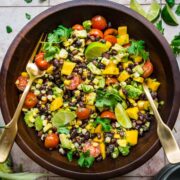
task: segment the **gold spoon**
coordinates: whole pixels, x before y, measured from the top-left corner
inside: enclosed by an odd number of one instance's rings
[[[180,150],[176,141],[174,137],[170,128],[165,124],[161,118],[159,113],[152,98],[148,88],[146,84],[143,84],[144,91],[151,106],[155,117],[157,121],[157,133],[160,140],[162,146],[165,152],[167,158],[169,162],[173,164],[178,163],[180,162]]]
[[[3,163],[7,158],[9,154],[15,139],[18,129],[17,123],[20,115],[21,113],[22,108],[24,104],[25,99],[28,93],[33,82],[36,78],[42,77],[45,73],[45,71],[43,71],[39,70],[39,69],[35,63],[33,63],[33,60],[39,49],[41,49],[42,45],[41,42],[45,40],[46,37],[42,34],[36,46],[26,67],[26,70],[29,76],[29,80],[27,85],[22,95],[18,105],[15,111],[14,115],[12,119],[5,127],[1,134],[0,139],[0,163]]]

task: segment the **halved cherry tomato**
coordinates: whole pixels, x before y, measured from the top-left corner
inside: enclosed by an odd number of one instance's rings
[[[105,84],[106,82],[106,85],[110,86],[109,85],[118,83],[118,80],[115,78],[109,78],[109,76],[106,80]]]
[[[84,30],[84,27],[83,26],[79,24],[75,24],[72,28],[74,30]]]
[[[103,38],[107,41],[108,41],[113,44],[117,43],[117,38],[115,36],[111,35],[107,35]]]
[[[45,143],[44,144],[46,148],[52,149],[57,147],[59,143],[59,138],[57,134],[53,133],[52,134],[48,134],[45,139]]]
[[[31,92],[29,92],[26,97],[24,104],[26,108],[32,108],[37,104],[38,100],[35,94]]]
[[[35,60],[36,65],[37,65],[40,70],[44,70],[48,69],[49,65],[50,65],[44,58],[44,53],[40,52],[40,53],[36,55]]]
[[[19,76],[16,81],[15,83],[17,87],[20,91],[23,91],[25,88],[28,82],[28,77],[20,76]]]
[[[81,82],[81,79],[79,75],[75,75],[73,78],[72,80],[71,78],[71,81],[70,85],[66,86],[67,89],[72,90],[76,89]]]
[[[149,61],[151,60],[147,60],[143,66],[142,69],[143,67],[144,74],[143,72],[143,77],[146,78],[150,76],[152,74],[153,70],[153,66],[151,62]]]
[[[90,152],[90,156],[94,157],[95,158],[99,156],[101,152],[100,151],[100,147],[98,143],[98,146],[92,146],[94,145],[90,142],[86,142],[83,147],[83,152],[85,152],[89,151]]]
[[[114,113],[110,111],[105,111],[103,112],[102,112],[100,117],[102,118],[106,118],[115,120],[116,118]]]
[[[101,30],[105,29],[107,26],[107,22],[105,18],[102,16],[98,15],[96,16],[91,19],[92,25],[93,28]]]
[[[114,35],[114,36],[118,34],[118,31],[117,30],[113,28],[110,28],[106,30],[105,29],[104,36],[109,35]]]
[[[101,30],[97,29],[92,29],[89,31],[89,35],[91,35],[97,37],[103,38],[103,32]]]
[[[82,120],[89,118],[90,114],[91,110],[90,112],[90,109],[86,108],[83,108],[79,107],[76,112],[78,118]]]

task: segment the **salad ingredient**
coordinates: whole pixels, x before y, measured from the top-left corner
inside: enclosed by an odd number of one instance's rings
[[[143,74],[144,79],[145,78],[149,77],[152,73],[153,71],[153,67],[152,63],[148,60],[149,61],[146,61],[142,68],[143,68],[144,73]]]
[[[59,137],[60,137],[61,145],[63,148],[68,149],[72,149],[73,145],[71,140],[69,139],[67,134],[60,134]]]
[[[131,120],[129,118],[126,112],[123,107],[120,103],[118,103],[115,108],[115,115],[118,122],[122,127],[127,128],[131,128],[132,126]]]
[[[71,75],[72,72],[76,65],[76,63],[65,61],[63,64],[62,71],[61,69],[61,74],[67,75]]]
[[[72,28],[74,30],[84,30],[84,27],[83,26],[79,24],[75,24]]]
[[[159,20],[156,24],[156,28],[163,34],[164,34],[164,29],[162,25],[162,20]]]
[[[78,108],[76,113],[78,118],[82,120],[89,118],[90,114],[90,109],[86,108],[82,108],[80,107]]]
[[[17,87],[20,91],[23,91],[25,88],[28,82],[28,76],[21,76],[23,75],[19,76],[15,83]]]
[[[13,31],[11,26],[6,26],[6,31],[7,33],[11,33]]]
[[[88,31],[91,29],[92,23],[90,20],[87,20],[83,22],[83,26],[85,30],[86,29]]]
[[[150,90],[154,92],[156,92],[158,89],[160,85],[161,84],[154,79],[148,78],[147,81],[147,85]]]
[[[96,67],[91,61],[87,66],[93,74],[100,75],[101,75],[101,70]]]
[[[53,133],[52,134],[48,134],[45,139],[45,147],[48,148],[52,148],[52,149],[57,147],[59,143],[59,138],[57,134]]]
[[[176,26],[179,24],[178,21],[173,12],[167,4],[163,7],[161,14],[162,18],[165,22],[165,23],[169,25]]]
[[[126,139],[129,144],[133,146],[137,144],[138,138],[138,131],[136,130],[127,130],[126,133]]]
[[[127,34],[122,34],[124,35],[120,35],[117,39],[117,43],[121,45],[125,45],[129,43],[129,35]]]
[[[60,108],[63,104],[63,98],[62,97],[58,97],[52,101],[50,107],[50,111],[55,111]]]
[[[59,127],[58,129],[58,133],[61,134],[69,134],[70,132],[68,128],[66,127]]]
[[[102,130],[105,132],[109,132],[111,128],[110,121],[109,119],[105,118],[96,118],[95,123],[94,121],[94,125],[100,124],[102,126]],[[97,129],[96,130],[97,132]],[[101,133],[101,130],[100,131]]]
[[[138,99],[141,94],[142,94],[142,90],[138,88],[131,85],[126,85],[124,89],[126,90],[127,94],[128,97],[134,99]]]
[[[118,70],[117,65],[112,62],[110,62],[105,68],[102,73],[105,75],[118,75],[119,73],[119,68]]]
[[[43,128],[43,121],[40,116],[37,116],[35,120],[35,127],[36,131],[41,131]]]
[[[126,111],[129,117],[133,119],[138,120],[138,115],[139,109],[137,107],[134,107],[126,109]]]
[[[129,146],[123,147],[120,146],[119,149],[120,153],[124,156],[127,156],[130,152],[129,148],[131,148]]]
[[[115,120],[116,118],[114,113],[110,111],[103,111],[100,116],[101,118],[105,118]]]
[[[118,29],[118,33],[119,35],[123,35],[127,34],[127,26],[119,26]]]
[[[80,75],[76,75],[73,77],[74,78],[70,80],[70,84],[66,86],[67,89],[72,90],[76,89],[81,82],[81,80],[79,76]]]
[[[171,42],[171,47],[175,55],[179,55],[180,53],[180,33],[179,35],[175,35],[172,41]]]
[[[26,97],[24,104],[26,108],[34,108],[32,107],[36,106],[37,102],[38,102],[37,98],[35,94],[31,92],[29,92]]]
[[[118,32],[116,29],[112,28],[109,28],[104,31],[104,36],[111,35],[115,36],[119,33]]]
[[[100,38],[104,38],[102,37],[104,36],[102,31],[98,29],[92,29],[89,31],[89,35]]]
[[[25,13],[26,19],[29,20],[31,19],[31,15],[27,13]]]
[[[44,70],[48,69],[49,65],[49,64],[44,58],[44,53],[40,52],[37,56],[36,54],[35,61],[36,64],[40,70]]]
[[[115,78],[109,78],[109,76],[106,80],[105,84],[106,82],[106,85],[109,85],[107,86],[118,83],[117,79]]]
[[[91,21],[92,23],[92,27],[95,29],[104,30],[107,26],[107,22],[105,18],[102,16],[98,15],[94,17],[93,17]]]
[[[113,44],[117,43],[117,38],[115,36],[111,35],[107,35],[103,38],[107,41],[108,41]]]

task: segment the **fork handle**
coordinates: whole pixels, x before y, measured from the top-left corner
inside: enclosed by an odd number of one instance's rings
[[[12,119],[5,127],[5,128],[2,133],[0,137],[0,163],[4,162],[7,158],[9,154],[15,139],[17,132],[18,129],[17,124],[22,108],[24,104],[25,99],[34,80],[34,78],[30,78],[26,87],[22,95],[18,105],[15,111],[14,115]]]

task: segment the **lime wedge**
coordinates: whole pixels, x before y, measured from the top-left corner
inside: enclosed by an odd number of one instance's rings
[[[156,20],[160,13],[160,10],[161,8],[159,4],[156,0],[153,0],[153,1],[150,6],[150,8],[147,14],[146,13],[146,17],[149,21],[153,22],[152,21]]]
[[[54,127],[59,128],[61,126],[63,126],[69,123],[73,120],[75,119],[76,115],[74,112],[67,110],[60,110],[56,113],[55,113],[52,119],[52,123]]]
[[[101,56],[102,54],[103,53],[107,51],[108,51],[109,47],[107,44],[105,44],[98,42],[93,42],[89,45],[88,46],[85,51],[85,55],[88,60],[92,60],[93,59]]]
[[[127,114],[125,110],[120,103],[118,103],[115,108],[115,115],[117,120],[122,127],[127,128],[131,128],[132,126],[131,120],[130,119]]]
[[[163,19],[166,23],[166,24],[174,26],[177,26],[179,24],[177,20],[177,19],[172,11],[168,5],[166,4],[163,9],[161,15]]]
[[[130,3],[130,8],[132,9],[143,16],[146,17],[146,13],[140,4],[135,0],[131,0]]]

